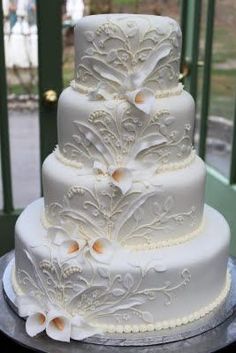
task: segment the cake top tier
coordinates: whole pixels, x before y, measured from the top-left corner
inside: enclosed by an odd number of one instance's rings
[[[173,19],[166,17],[147,15],[117,14],[87,16],[80,20],[75,28],[75,49],[76,53],[75,66],[75,81],[76,85],[81,92],[94,94],[103,98],[109,98],[142,88],[146,88],[151,89],[154,93],[158,91],[175,89],[178,85],[181,44],[181,32],[179,26]]]

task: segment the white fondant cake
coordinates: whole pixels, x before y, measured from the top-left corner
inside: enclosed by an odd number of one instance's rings
[[[61,95],[58,106],[58,147],[45,161],[43,167],[43,180],[44,198],[29,205],[19,218],[16,225],[15,260],[16,267],[12,274],[12,281],[17,297],[17,303],[20,315],[26,317],[26,329],[29,335],[33,336],[45,330],[50,337],[62,341],[81,340],[95,334],[140,332],[170,329],[206,318],[223,304],[230,287],[230,277],[227,273],[227,266],[230,232],[227,223],[217,211],[204,205],[205,165],[192,149],[192,136],[195,110],[193,99],[178,82],[181,44],[181,34],[178,24],[170,18],[144,15],[94,15],[83,18],[75,28],[76,59],[75,79]]]

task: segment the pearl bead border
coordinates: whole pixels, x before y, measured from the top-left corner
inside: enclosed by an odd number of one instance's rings
[[[194,149],[192,149],[191,152],[187,158],[182,161],[178,162],[172,162],[168,164],[164,164],[157,167],[156,173],[158,174],[170,171],[173,171],[181,169],[186,167],[192,163],[195,159],[196,157],[196,153]]]
[[[67,158],[60,152],[59,147],[57,144],[53,152],[54,156],[63,164],[67,166],[76,167],[74,168],[81,169],[83,166],[83,164],[77,161],[71,160]]]
[[[155,98],[164,98],[172,96],[180,95],[183,91],[184,86],[183,85],[182,83],[178,83],[178,84],[176,87],[168,89],[163,90],[159,90],[154,93]],[[95,91],[93,89],[89,89],[80,84],[79,84],[75,79],[70,82],[70,87],[76,91],[80,92],[79,93],[87,95],[88,94],[93,91]],[[118,95],[112,95],[114,96],[110,99],[117,100],[124,100],[124,98],[122,98]],[[103,99],[101,100],[105,100],[107,99]]]
[[[182,169],[189,165],[194,161],[196,157],[196,153],[194,149],[192,149],[190,155],[182,161],[177,162],[173,162],[166,164],[161,165],[157,167],[156,172],[156,174],[165,173],[163,172],[173,171],[177,170]],[[60,151],[58,146],[57,144],[53,152],[54,156],[62,163],[67,166],[69,166],[74,167],[79,169],[83,168],[83,164],[77,161],[66,158]]]
[[[187,242],[192,239],[196,236],[203,230],[205,221],[203,220],[198,228],[187,234],[174,239],[173,238],[165,240],[162,240],[148,244],[128,245],[124,245],[124,248],[134,251],[141,251],[159,249],[159,248],[175,246]]]
[[[166,329],[171,329],[188,324],[203,318],[212,312],[224,302],[226,298],[229,293],[231,285],[231,276],[228,270],[227,273],[225,286],[218,297],[210,304],[201,308],[200,310],[196,311],[189,315],[176,319],[160,321],[153,324],[129,325],[106,325],[94,324],[94,326],[98,327],[104,331],[102,332],[113,333],[134,333],[143,332],[158,331]]]

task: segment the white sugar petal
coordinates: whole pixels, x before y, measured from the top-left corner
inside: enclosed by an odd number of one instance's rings
[[[41,312],[38,312],[29,316],[26,321],[26,331],[29,336],[33,337],[40,333],[44,331],[46,327],[46,317],[45,313]]]
[[[21,296],[17,296],[17,304],[19,316],[24,317],[28,316],[41,311],[42,310],[42,306],[41,305],[35,297],[23,295]]]
[[[77,316],[72,320],[71,333],[71,338],[77,340],[82,340],[88,337],[92,336],[96,334],[101,334],[102,332],[103,331],[87,323],[86,322],[85,320],[78,316]]]
[[[58,311],[52,311],[54,312],[49,312],[47,316],[46,331],[47,335],[53,339],[60,341],[67,342],[71,341],[70,340],[71,330],[71,322],[69,317]]]
[[[55,245],[61,245],[64,241],[68,239],[69,237],[68,233],[61,227],[54,226],[56,227],[52,227],[48,228],[47,236],[50,238]]]
[[[114,248],[112,243],[106,238],[97,238],[96,240],[91,242],[90,245],[90,253],[93,258],[97,261],[101,262],[102,263],[109,263],[111,259],[114,252]]]

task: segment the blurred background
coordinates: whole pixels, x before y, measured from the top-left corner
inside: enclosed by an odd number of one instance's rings
[[[183,47],[181,71],[181,78],[187,90],[195,97],[197,103],[195,137],[195,145],[203,159],[205,159],[209,167],[210,178],[207,185],[207,201],[222,210],[236,231],[236,225],[232,211],[234,196],[230,199],[224,195],[233,195],[236,172],[234,158],[236,151],[234,136],[236,78],[236,1],[232,0],[181,0],[66,0],[51,0],[47,2],[42,0],[1,0],[2,13],[2,39],[4,43],[4,53],[1,57],[5,64],[5,68],[0,67],[0,90],[6,93],[6,100],[2,92],[0,107],[3,118],[0,125],[1,143],[0,194],[0,233],[12,231],[14,222],[21,209],[41,195],[41,187],[40,170],[42,161],[56,143],[56,102],[62,88],[68,86],[74,75],[74,43],[73,26],[83,16],[93,14],[118,12],[151,14],[169,16],[177,20],[181,25],[183,33]],[[8,249],[12,243],[4,241],[3,249]]]

